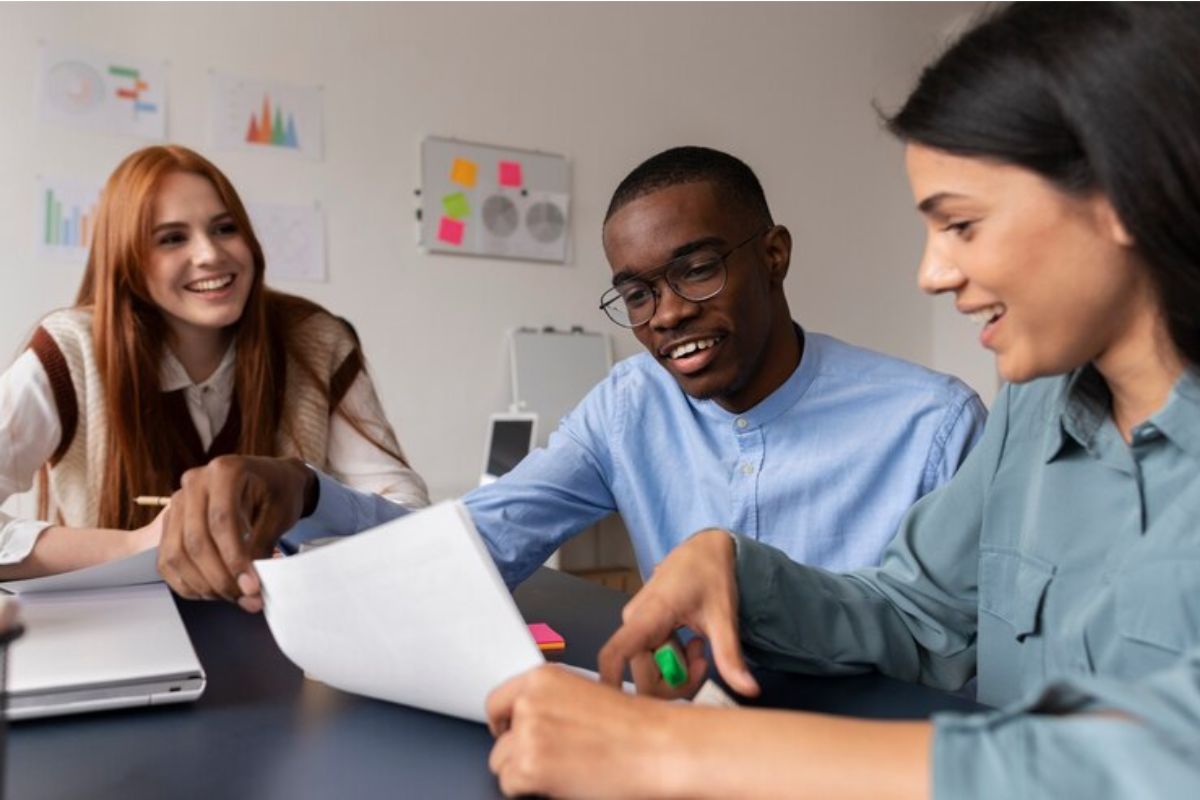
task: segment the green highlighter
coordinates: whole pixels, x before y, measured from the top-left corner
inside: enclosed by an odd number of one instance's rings
[[[686,664],[677,645],[673,642],[669,642],[654,650],[654,657],[664,681],[672,688],[678,688],[687,683],[688,677]]]

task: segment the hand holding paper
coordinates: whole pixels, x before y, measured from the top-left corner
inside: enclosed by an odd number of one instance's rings
[[[485,721],[485,700],[489,692],[509,678],[543,663],[542,657],[463,506],[448,501],[330,545],[284,559],[265,559],[254,562],[262,584],[266,619],[282,651],[307,674],[343,690],[481,722]]]

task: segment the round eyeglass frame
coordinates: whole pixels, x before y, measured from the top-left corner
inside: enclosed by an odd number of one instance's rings
[[[737,250],[769,232],[775,226],[769,225],[722,253],[717,254],[717,260],[722,271],[720,287],[700,297],[691,297],[683,293],[668,277],[670,270],[678,264],[683,264],[687,256],[676,257],[662,266],[643,273],[646,277],[632,277],[622,282],[622,285],[634,282],[645,284],[651,293],[653,300],[649,316],[643,321],[636,323],[629,321],[628,313],[624,315],[624,319],[618,318],[618,312],[614,312],[613,306],[623,300],[618,286],[611,287],[601,295],[599,307],[613,323],[625,328],[632,329],[647,324],[655,315],[661,294],[655,286],[660,277],[666,280],[667,287],[679,297],[689,302],[697,303],[706,301],[720,294],[728,283],[728,266],[725,260]]]

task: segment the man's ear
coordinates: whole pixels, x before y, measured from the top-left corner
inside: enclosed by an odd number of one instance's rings
[[[781,225],[775,225],[766,232],[763,237],[764,255],[773,286],[781,287],[789,269],[792,241],[790,233],[786,227]]]

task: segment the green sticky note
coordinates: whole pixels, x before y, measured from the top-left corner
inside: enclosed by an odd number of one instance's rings
[[[455,219],[461,219],[470,216],[470,206],[467,198],[465,194],[461,192],[457,192],[443,197],[442,201],[446,216]]]
[[[686,683],[688,679],[686,666],[676,646],[672,643],[667,643],[655,650],[654,657],[665,682],[672,688],[678,688]]]

